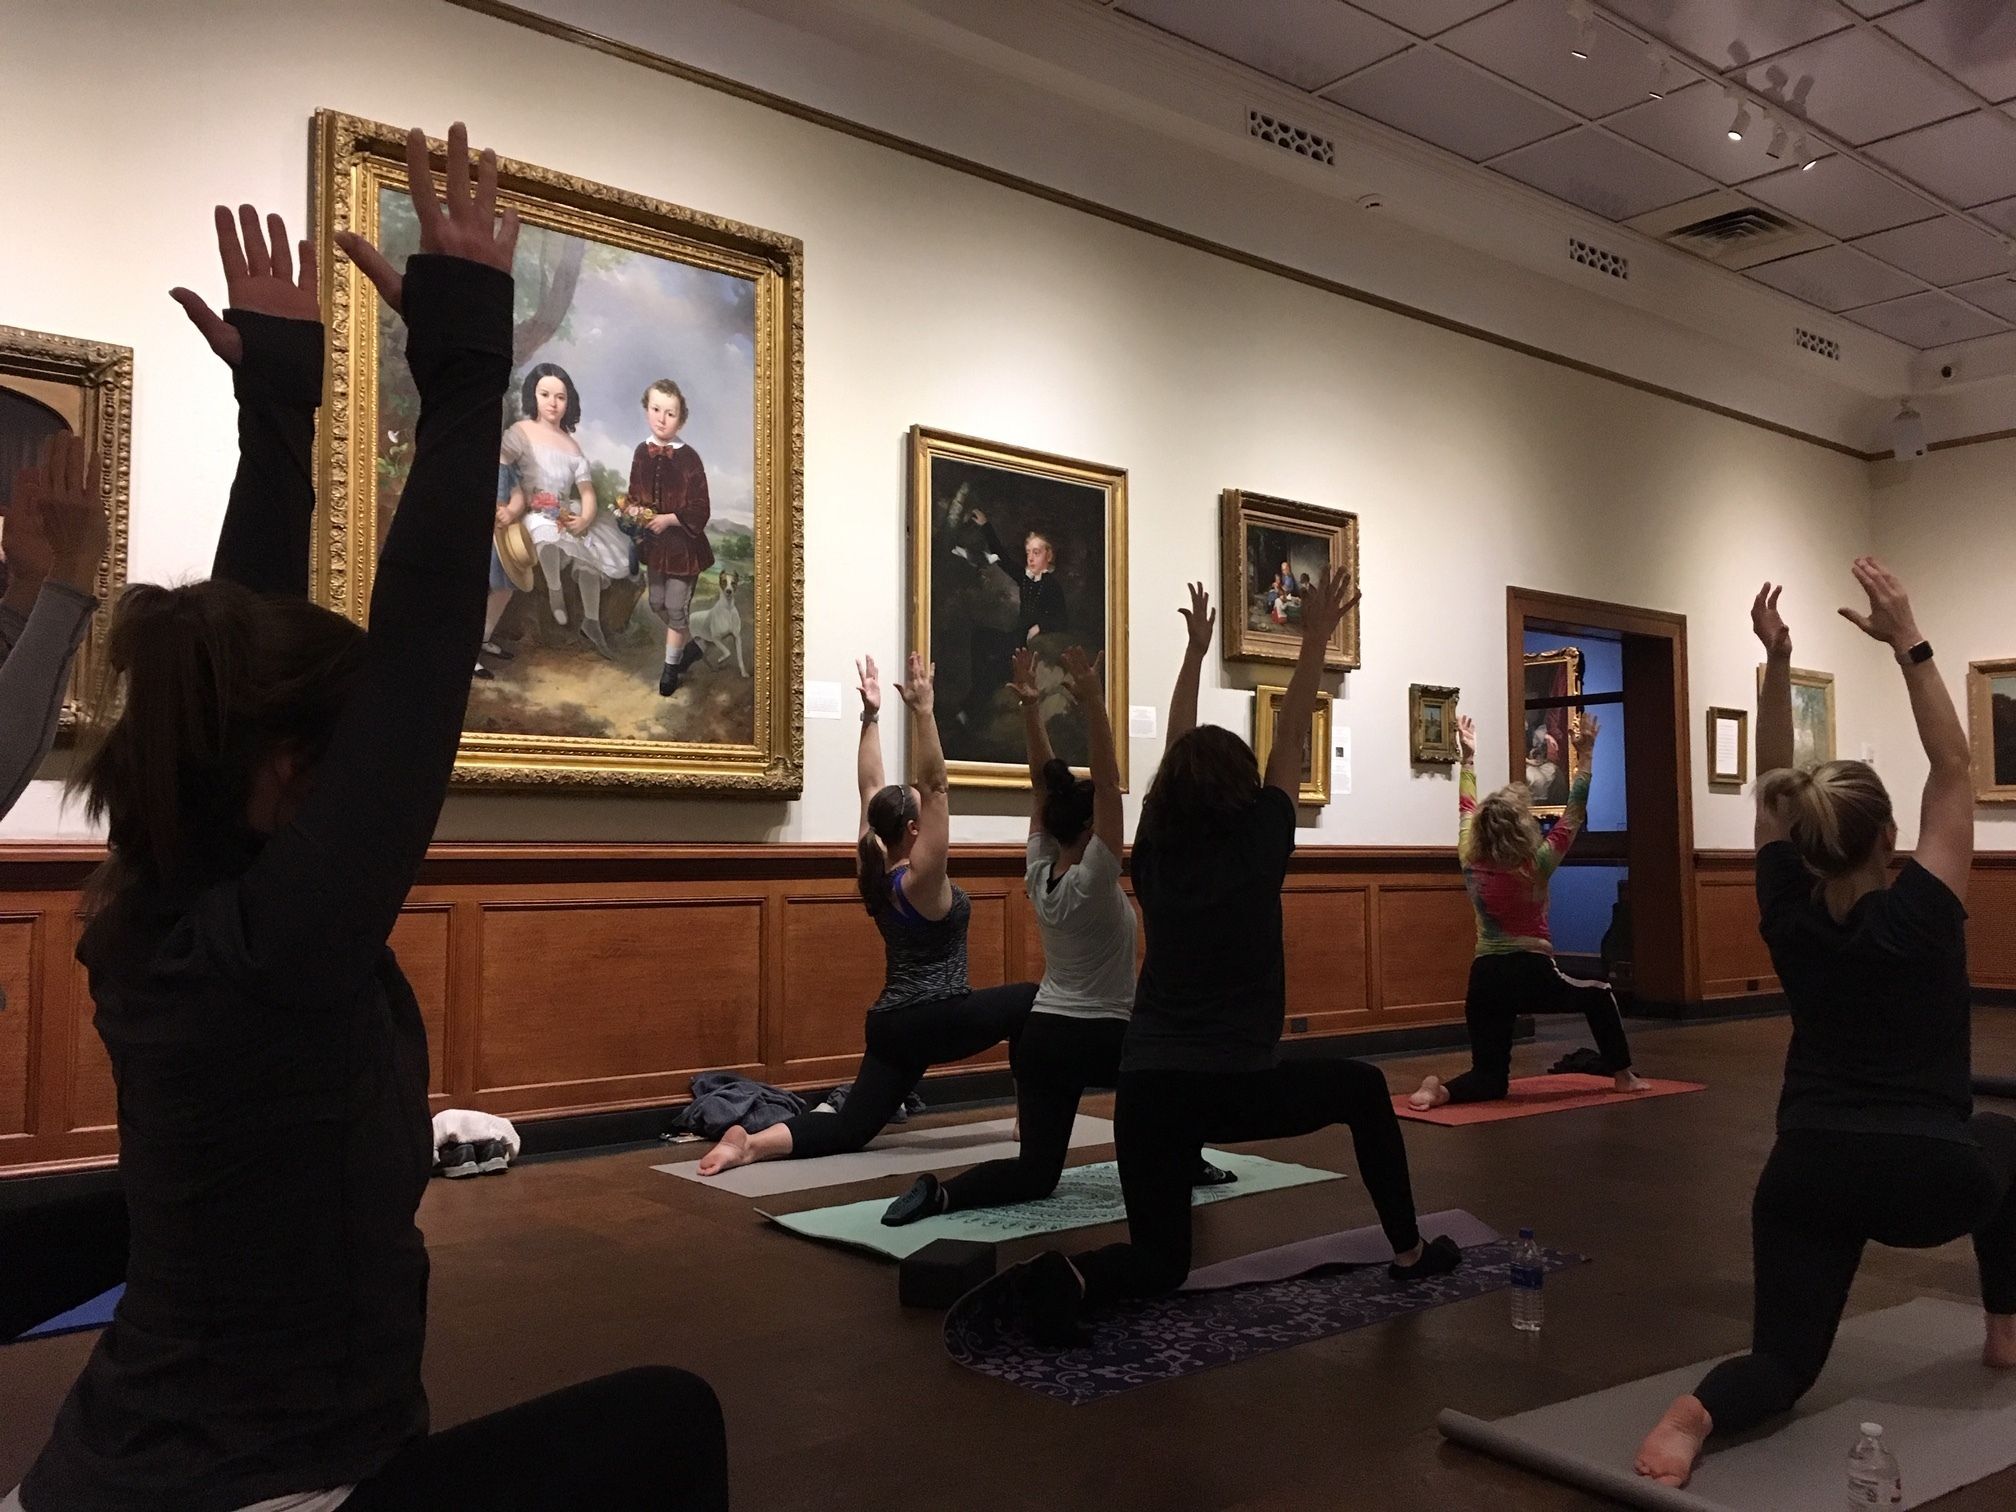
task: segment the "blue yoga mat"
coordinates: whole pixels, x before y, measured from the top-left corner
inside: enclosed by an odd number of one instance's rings
[[[94,1298],[22,1333],[12,1342],[49,1337],[108,1326],[112,1320],[115,1308],[126,1289],[123,1283]]]

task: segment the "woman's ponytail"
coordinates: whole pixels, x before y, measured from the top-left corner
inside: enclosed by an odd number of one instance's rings
[[[1052,757],[1041,772],[1044,791],[1042,822],[1045,833],[1063,845],[1069,845],[1081,838],[1093,820],[1096,786],[1088,779],[1078,777],[1064,760]]]
[[[898,784],[880,789],[869,802],[866,812],[866,830],[857,843],[857,886],[867,911],[878,916],[889,906],[889,861],[892,850],[902,838],[906,829],[919,815],[912,789]]]
[[[1809,768],[1787,768],[1768,773],[1759,781],[1759,800],[1784,814],[1792,843],[1810,872],[1824,881],[1856,871],[1873,856],[1893,821],[1892,802],[1880,778],[1868,763],[1840,760]]]

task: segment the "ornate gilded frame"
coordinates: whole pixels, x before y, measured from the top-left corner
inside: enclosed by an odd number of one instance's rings
[[[1332,751],[1331,746],[1332,694],[1319,691],[1311,717],[1309,736],[1311,744],[1311,780],[1299,786],[1298,805],[1321,808],[1330,802],[1332,787]],[[1287,691],[1283,686],[1261,685],[1255,688],[1253,737],[1252,742],[1259,765],[1264,774],[1270,760],[1278,707]]]
[[[1998,784],[1995,771],[1992,690],[1993,681],[2000,678],[2016,677],[2016,658],[1970,661],[1967,684],[1977,803],[2016,803],[2016,782]]]
[[[1128,591],[1127,472],[1123,469],[917,426],[911,428],[909,536],[911,582],[910,647],[930,662],[934,658],[931,644],[932,534],[931,459],[940,456],[1102,489],[1106,496],[1106,573],[1105,680],[1108,715],[1114,730],[1123,791],[1129,773],[1128,704]],[[1027,763],[948,761],[948,776],[953,786],[1025,790],[1030,786]]]
[[[1833,760],[1838,756],[1837,710],[1834,673],[1795,668],[1790,671],[1790,680],[1793,687],[1804,687],[1824,690],[1825,696],[1827,726],[1826,731],[1826,749],[1817,757],[1818,764]],[[1755,671],[1756,684],[1760,696],[1766,669],[1763,664],[1757,664]]]
[[[1274,524],[1299,533],[1328,536],[1332,566],[1341,562],[1361,589],[1358,515],[1352,513],[1227,487],[1221,493],[1221,620],[1224,660],[1294,665],[1300,654],[1300,635],[1295,630],[1257,631],[1247,626],[1246,584],[1249,580],[1249,565],[1245,558],[1247,524]],[[1362,603],[1349,609],[1334,633],[1324,661],[1327,670],[1342,672],[1361,668],[1360,635]]]
[[[1414,684],[1409,689],[1410,760],[1419,764],[1453,764],[1460,759],[1460,745],[1456,729],[1457,710],[1460,694],[1457,688]],[[1440,706],[1444,739],[1438,741],[1428,739],[1425,727],[1425,713],[1430,706]]]
[[[1569,646],[1538,653],[1525,653],[1522,667],[1529,669],[1535,666],[1565,664],[1568,670],[1568,688],[1565,696],[1579,696],[1582,690],[1583,652],[1577,647]],[[1564,741],[1568,783],[1570,791],[1581,769],[1581,756],[1571,735],[1575,710],[1569,712],[1570,736]],[[1530,809],[1539,818],[1559,818],[1565,813],[1566,804],[1534,804]],[[1521,706],[1516,712],[1512,727],[1515,733],[1524,731],[1526,710],[1523,695]],[[1513,776],[1516,781],[1521,770],[1515,757]],[[1525,685],[1522,672],[1522,694]]]
[[[455,774],[460,783],[517,788],[670,789],[697,795],[798,797],[803,788],[803,244],[797,239],[508,158],[499,162],[499,199],[529,223],[751,279],[756,287],[756,584],[752,615],[756,700],[754,739],[745,745],[465,733]],[[372,476],[376,455],[377,324],[373,292],[352,263],[332,255],[322,261],[329,358],[320,448],[320,542],[313,579],[318,600],[362,623],[367,616],[378,535],[376,489],[352,483]],[[312,123],[317,244],[329,247],[339,229],[376,235],[380,188],[406,185],[403,131],[332,110],[320,110]],[[434,140],[437,180],[443,145]]]
[[[101,488],[108,517],[108,545],[94,590],[101,603],[75,661],[58,728],[70,732],[93,715],[104,686],[105,649],[112,605],[127,581],[134,353],[128,347],[0,325],[0,386],[9,378],[27,380],[17,391],[41,400],[33,385],[51,385],[78,391],[82,436],[101,463]]]

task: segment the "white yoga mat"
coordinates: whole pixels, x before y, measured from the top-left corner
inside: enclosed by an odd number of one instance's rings
[[[1863,1420],[1879,1423],[1900,1467],[1907,1508],[1916,1508],[2016,1463],[2016,1370],[1993,1370],[1981,1364],[1982,1318],[1979,1306],[1923,1298],[1845,1322],[1821,1379],[1790,1416],[1709,1449],[1684,1491],[1658,1486],[1636,1476],[1633,1465],[1638,1444],[1674,1397],[1693,1390],[1713,1360],[1492,1422],[1445,1409],[1437,1423],[1445,1437],[1630,1506],[1677,1512],[1837,1512],[1845,1505],[1847,1457]]]
[[[736,1168],[715,1177],[700,1177],[694,1169],[700,1156],[712,1146],[698,1145],[693,1160],[657,1165],[652,1169],[745,1197],[766,1197],[928,1170],[940,1171],[1016,1156],[1021,1146],[1007,1137],[1014,1121],[1009,1117],[881,1136],[859,1152],[799,1160],[775,1160]],[[1112,1122],[1080,1113],[1074,1125],[1069,1145],[1074,1148],[1113,1143]]]

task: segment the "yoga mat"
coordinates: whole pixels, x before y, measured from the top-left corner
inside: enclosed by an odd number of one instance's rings
[[[1559,1480],[1640,1507],[1678,1512],[1835,1512],[1845,1504],[1846,1462],[1862,1421],[1878,1422],[1901,1469],[1906,1508],[1917,1507],[2016,1463],[2016,1371],[1990,1369],[1980,1363],[1982,1324],[1979,1306],[1923,1298],[1844,1322],[1823,1375],[1791,1415],[1710,1449],[1685,1490],[1659,1487],[1637,1477],[1632,1467],[1638,1445],[1674,1397],[1693,1390],[1713,1360],[1492,1422],[1446,1410],[1437,1422],[1445,1437]]]
[[[1014,1120],[1003,1118],[879,1136],[861,1151],[803,1160],[778,1160],[743,1166],[714,1177],[698,1177],[694,1160],[656,1165],[652,1169],[746,1197],[765,1197],[947,1167],[961,1167],[1015,1156],[1021,1146],[1007,1138]],[[1070,1142],[1073,1148],[1112,1143],[1111,1121],[1080,1114],[1074,1125]]]
[[[63,1334],[108,1326],[112,1320],[115,1308],[125,1289],[123,1282],[94,1298],[19,1334],[12,1342],[57,1336]]]
[[[1033,1202],[945,1214],[896,1228],[879,1222],[894,1194],[849,1204],[792,1213],[759,1212],[771,1221],[799,1235],[902,1259],[940,1237],[999,1243],[1125,1220],[1125,1211],[1115,1161],[1067,1168],[1052,1196]],[[1237,1182],[1193,1189],[1193,1203],[1202,1204],[1340,1178],[1337,1173],[1240,1154],[1207,1150],[1204,1157],[1237,1175]]]
[[[1617,1092],[1608,1077],[1577,1074],[1558,1074],[1513,1079],[1507,1099],[1467,1104],[1448,1104],[1422,1112],[1409,1107],[1405,1095],[1393,1097],[1395,1112],[1402,1118],[1446,1126],[1456,1126],[1492,1122],[1589,1107],[1640,1102],[1644,1100],[1705,1090],[1705,1084],[1648,1079],[1647,1089],[1632,1093]]]
[[[1392,1249],[1381,1229],[1374,1226],[1304,1240],[1194,1270],[1181,1290],[1193,1292],[1288,1280],[1330,1267],[1384,1265],[1392,1259]],[[1449,1210],[1417,1218],[1418,1228],[1425,1239],[1445,1235],[1466,1251],[1498,1241],[1501,1235],[1465,1210]]]
[[[1322,1272],[1286,1280],[1124,1303],[1088,1317],[1093,1342],[1081,1348],[1047,1350],[1030,1339],[1013,1292],[1017,1271],[1007,1270],[957,1302],[946,1317],[945,1338],[951,1358],[968,1368],[1075,1406],[1094,1402],[1143,1385],[1195,1373],[1504,1288],[1509,1284],[1510,1246],[1501,1241],[1466,1250],[1464,1266],[1452,1274],[1413,1284],[1390,1281],[1383,1265]],[[1542,1261],[1549,1272],[1584,1262],[1581,1256],[1546,1250]]]

